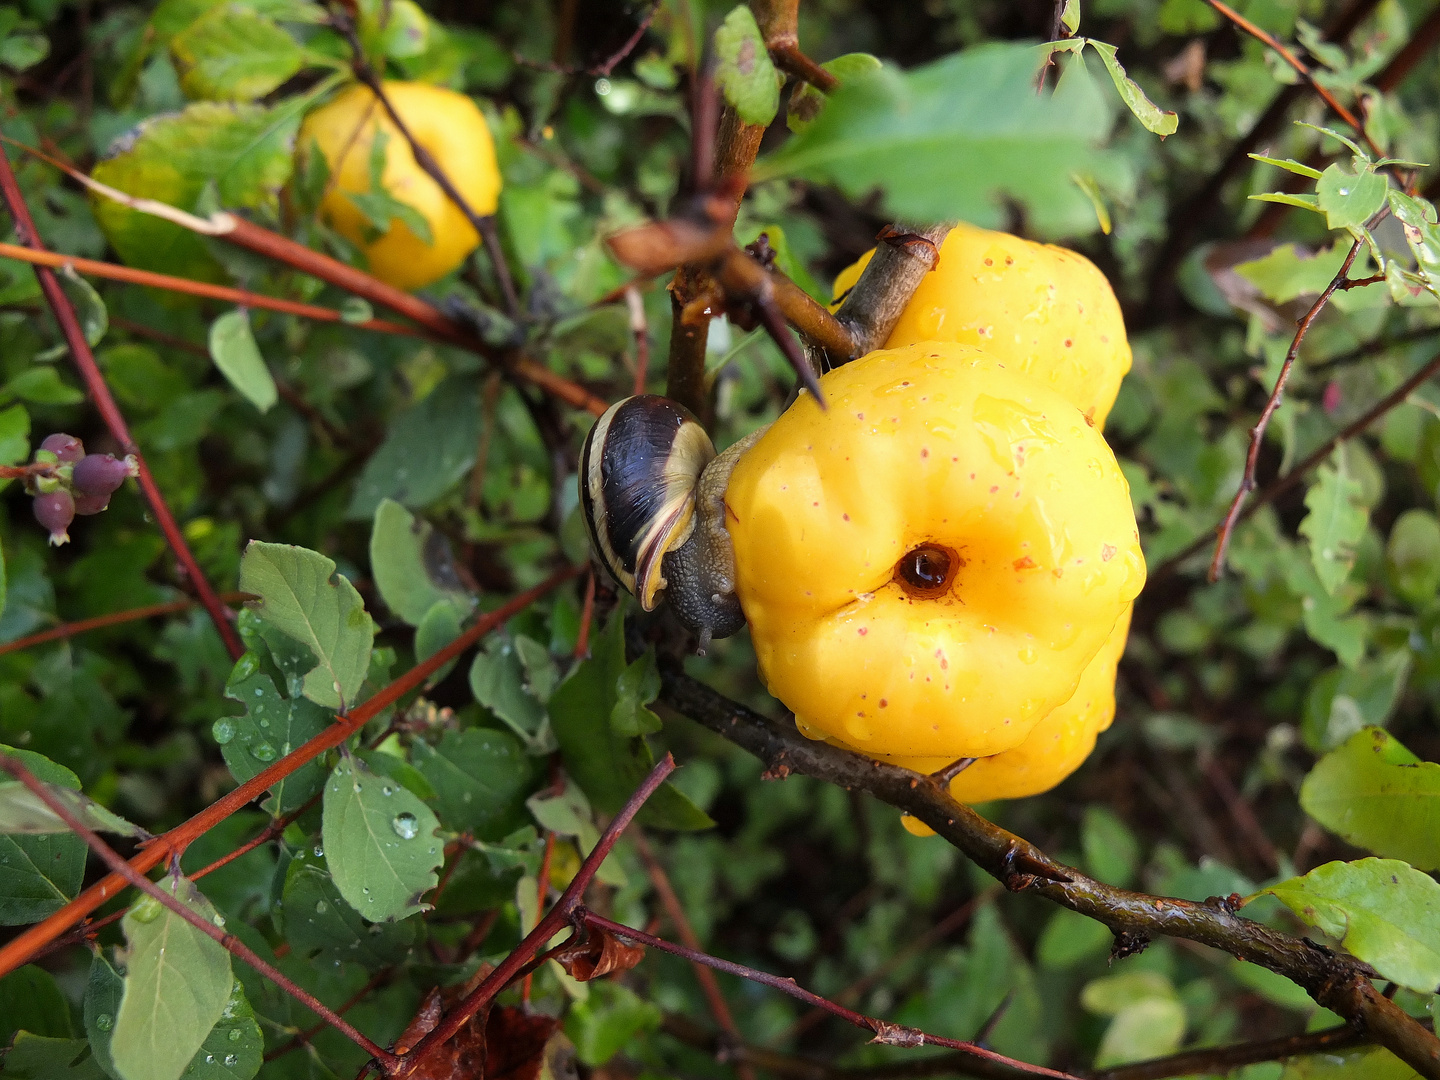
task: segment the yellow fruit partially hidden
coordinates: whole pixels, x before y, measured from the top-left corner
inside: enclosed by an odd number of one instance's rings
[[[937,266],[926,275],[885,344],[888,349],[933,339],[975,345],[1053,388],[1102,428],[1132,360],[1120,307],[1105,276],[1086,258],[1070,250],[960,223],[942,241]],[[834,284],[834,297],[841,298],[856,282],[874,251],[840,273]]]
[[[1091,753],[1099,733],[1109,728],[1115,713],[1116,670],[1127,640],[1131,611],[1127,606],[1103,647],[1085,670],[1074,695],[1043,718],[1019,746],[994,756],[979,758],[951,781],[950,792],[957,800],[968,803],[1025,797],[1049,791],[1076,770]],[[900,758],[886,759],[918,772],[933,773],[952,763],[948,760],[935,758]]]
[[[1126,483],[1104,438],[1059,394],[977,348],[953,343],[927,343],[873,353],[822,377],[828,411],[805,394],[740,458],[726,490],[727,526],[734,544],[739,598],[750,626],[762,680],[792,710],[802,731],[876,757],[984,758],[1019,747],[1040,721],[1068,700],[1144,582],[1144,563]]]
[[[296,146],[303,159],[312,144],[318,147],[331,171],[331,182],[320,203],[321,215],[334,229],[361,249],[375,277],[408,291],[428,285],[454,270],[479,243],[480,238],[468,219],[440,187],[416,162],[409,144],[367,86],[356,84],[304,119]],[[423,83],[389,81],[383,84],[384,93],[419,144],[427,150],[477,215],[490,215],[497,209],[501,180],[491,135],[482,112],[470,98],[447,89]],[[378,130],[387,136],[381,186],[392,197],[416,209],[429,225],[432,240],[425,242],[400,218],[391,218],[389,229],[377,238],[373,224],[349,196],[371,192],[370,156]]]

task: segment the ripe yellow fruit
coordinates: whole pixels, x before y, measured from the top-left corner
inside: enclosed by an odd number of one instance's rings
[[[734,545],[739,600],[750,625],[762,680],[792,710],[802,731],[872,756],[940,758],[985,757],[1017,748],[1046,716],[1068,700],[1144,582],[1144,564],[1126,482],[1103,436],[1061,395],[979,349],[955,343],[928,342],[869,354],[822,377],[828,411],[804,395],[739,459],[726,490],[727,527]]]
[[[1127,640],[1131,610],[1127,607],[1104,646],[1084,671],[1074,696],[1044,717],[1017,747],[993,756],[980,758],[951,780],[950,792],[958,801],[973,803],[1030,796],[1050,790],[1076,770],[1092,752],[1099,733],[1109,728],[1114,716],[1116,670]],[[932,773],[952,763],[945,759],[897,758],[892,762],[918,772]],[[910,818],[906,827],[914,831],[927,828]]]
[[[375,277],[408,291],[430,284],[454,270],[481,241],[470,221],[438,185],[416,162],[409,144],[368,87],[357,83],[305,118],[296,144],[303,159],[312,144],[318,147],[331,171],[330,185],[321,200],[320,213],[333,228],[361,249]],[[491,215],[497,208],[501,182],[493,142],[483,114],[469,97],[444,88],[422,83],[390,81],[383,83],[384,93],[419,144],[430,153],[473,210],[480,215]],[[417,210],[429,225],[432,240],[425,242],[401,218],[391,218],[389,230],[376,238],[374,226],[350,196],[371,192],[371,158],[377,130],[387,135],[381,185],[387,194]]]
[[[1131,366],[1132,358],[1119,305],[1105,276],[1082,254],[961,223],[942,242],[937,265],[923,280],[885,344],[890,349],[932,339],[974,345],[1056,390],[1080,409],[1102,430],[1123,378]],[[834,285],[834,296],[839,299],[855,284],[873,251],[839,274]]]

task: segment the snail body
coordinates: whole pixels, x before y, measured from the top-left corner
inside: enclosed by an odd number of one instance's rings
[[[691,413],[676,402],[656,395],[639,395],[617,402],[597,421],[585,441],[580,464],[581,507],[595,555],[617,583],[635,595],[644,611],[654,610],[663,594],[684,624],[697,633],[702,653],[712,638],[731,636],[746,624],[735,590],[735,556],[725,521],[724,494],[736,461],[761,433],[745,438],[718,456],[708,434]]]

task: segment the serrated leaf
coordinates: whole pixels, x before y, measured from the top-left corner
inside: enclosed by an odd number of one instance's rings
[[[0,835],[0,925],[20,925],[41,920],[78,895],[83,879],[87,847],[84,840],[67,831],[42,835]],[[68,769],[36,753],[0,744],[0,751],[16,756],[33,775],[53,786],[77,791],[82,787],[77,776]]]
[[[607,813],[616,813],[653,767],[653,754],[643,737],[621,737],[612,730],[608,719],[618,700],[616,685],[627,666],[624,658],[623,619],[618,611],[602,634],[595,639],[591,658],[578,666],[556,690],[549,701],[551,719],[568,774],[579,784],[596,808]],[[640,810],[637,820],[653,827],[684,830],[705,829],[714,822],[674,785],[664,783]]]
[[[474,607],[474,599],[460,582],[448,541],[427,522],[414,516],[399,503],[385,497],[375,510],[369,548],[372,577],[387,607],[411,626],[419,626],[427,614],[437,603],[448,602],[463,616]]]
[[[1423,870],[1440,869],[1440,764],[1421,761],[1383,729],[1372,727],[1361,730],[1318,762],[1304,781],[1300,793],[1300,805],[1318,823],[1353,844],[1384,857],[1402,859]]]
[[[124,993],[113,1027],[110,1049],[114,1067],[123,1080],[178,1080],[224,1011],[233,989],[230,957],[225,948],[147,894],[134,904],[121,922],[128,944]],[[170,876],[157,884],[207,921],[217,923],[218,915],[205,897],[184,877]]]
[[[600,833],[590,803],[579,786],[567,778],[565,785],[559,794],[554,794],[552,789],[544,789],[528,798],[525,805],[542,828],[557,835],[574,837],[582,857],[590,853],[598,841]],[[624,887],[629,879],[617,861],[606,859],[597,872],[597,879],[611,886]]]
[[[443,861],[442,843],[435,834],[439,824],[434,814],[419,798],[398,783],[375,775],[360,761],[345,753],[332,771],[323,795],[322,834],[327,863],[341,896],[365,918],[373,922],[398,920],[429,908],[420,898],[439,881],[436,872]]]
[[[235,781],[244,783],[330,726],[332,713],[304,697],[282,697],[270,676],[258,670],[252,653],[240,660],[225,689],[225,696],[245,705],[247,712],[239,717],[220,717],[211,730]],[[277,817],[301,806],[320,790],[325,778],[324,766],[319,760],[309,762],[272,786],[264,809]]]
[[[833,93],[816,121],[756,167],[755,179],[793,176],[835,185],[859,199],[881,188],[887,215],[908,221],[927,222],[959,217],[985,227],[1000,227],[1005,221],[1004,200],[1019,202],[1037,229],[1046,234],[1090,232],[1095,228],[1090,202],[1070,181],[1071,175],[1115,175],[1117,166],[1097,150],[1111,127],[1111,109],[1078,58],[1070,60],[1053,94],[1036,95],[1034,82],[1039,56],[1029,45],[989,42],[904,73],[888,67],[847,81]]]
[[[1325,215],[1330,229],[1352,228],[1361,229],[1367,220],[1386,205],[1387,181],[1384,175],[1368,170],[1357,173],[1349,173],[1338,164],[1332,164],[1325,169],[1316,186],[1317,206]]]
[[[234,209],[271,206],[293,169],[293,145],[300,118],[297,106],[288,103],[273,110],[257,106],[199,102],[180,113],[154,117],[112,145],[110,155],[91,170],[95,179],[131,195],[155,199],[187,211],[194,210],[207,184],[213,184],[221,206]],[[223,274],[199,236],[177,225],[131,209],[96,195],[91,200],[96,219],[109,241],[125,262],[158,271],[215,281]]]
[[[1305,502],[1308,513],[1299,526],[1299,533],[1308,538],[1312,563],[1323,587],[1332,595],[1346,581],[1354,564],[1357,545],[1364,534],[1369,521],[1369,512],[1363,501],[1363,488],[1359,481],[1345,472],[1343,458],[1338,455],[1332,459],[1336,467],[1323,466],[1318,470],[1317,479],[1307,492]]]
[[[318,964],[329,968],[340,963],[356,963],[372,970],[403,961],[416,940],[418,922],[369,924],[342,896],[321,858],[304,851],[293,860],[287,870],[283,893],[284,930],[286,939],[298,955],[311,958]]]
[[[473,728],[460,731],[447,731],[436,747],[417,740],[412,749],[412,762],[435,790],[438,811],[448,829],[467,832],[482,840],[499,840],[523,822],[521,810],[525,797],[536,781],[536,759],[527,754],[520,741],[507,732]]]
[[[1163,137],[1174,134],[1178,127],[1178,114],[1161,109],[1152,102],[1137,83],[1130,79],[1116,57],[1117,50],[1115,46],[1087,38],[1088,43],[1100,56],[1105,67],[1122,99],[1135,118],[1148,130]],[[1078,26],[1078,9],[1075,15]]]
[[[1406,863],[1396,860],[1371,858],[1352,863],[1332,862],[1261,891],[1278,897],[1304,922],[1340,940],[1355,957],[1373,966],[1382,977],[1419,992],[1431,992],[1440,982],[1440,883]]]
[[[184,91],[190,98],[220,101],[251,101],[269,94],[301,69],[304,53],[293,37],[271,20],[248,6],[232,3],[220,3],[171,40],[171,47]]]
[[[310,648],[318,664],[304,679],[304,696],[329,709],[352,704],[368,670],[375,628],[355,587],[342,575],[335,573],[335,563],[319,553],[293,546],[250,541],[240,564],[240,588],[261,597],[251,608],[274,627]]]
[[[731,10],[715,33],[715,82],[729,103],[747,124],[768,125],[774,118],[778,110],[781,79],[772,62],[754,15],[746,5],[740,4]]]
[[[1302,254],[1294,243],[1281,244],[1261,258],[1237,264],[1232,269],[1242,277],[1255,285],[1266,298],[1277,303],[1284,303],[1301,296],[1318,294],[1324,290],[1339,271],[1348,254],[1350,243],[1338,241],[1328,248],[1309,254]]]
[[[268,411],[278,399],[276,384],[260,352],[251,328],[248,312],[241,309],[221,314],[211,325],[209,333],[209,352],[216,366],[234,388],[262,413]]]

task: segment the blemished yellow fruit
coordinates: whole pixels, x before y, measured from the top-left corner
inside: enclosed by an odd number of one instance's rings
[[[1099,733],[1109,728],[1114,717],[1116,670],[1127,640],[1131,609],[1125,609],[1107,641],[1083,673],[1074,696],[1045,716],[1016,748],[988,757],[981,757],[951,780],[950,793],[959,801],[973,804],[992,800],[1021,798],[1047,792],[1073,773],[1090,756]],[[933,773],[952,763],[948,760],[932,758],[894,758],[891,762],[918,772]],[[913,832],[929,832],[928,828],[911,817],[905,824]]]
[[[925,276],[884,346],[894,348],[930,339],[974,345],[1058,391],[1102,429],[1132,359],[1120,307],[1105,276],[1084,256],[1054,245],[1043,244],[961,223],[941,242],[938,265]],[[838,301],[854,285],[874,251],[840,273],[833,292]]]
[[[331,172],[330,184],[322,198],[319,211],[326,222],[363,252],[373,275],[401,289],[412,290],[432,283],[456,269],[481,239],[463,212],[416,162],[411,147],[369,88],[357,83],[305,118],[296,144],[303,159],[312,144],[318,147]],[[465,95],[426,83],[386,81],[384,93],[419,144],[428,151],[476,214],[490,215],[497,210],[501,181],[492,138],[482,111]],[[378,237],[371,222],[349,195],[371,192],[371,154],[378,130],[387,136],[381,185],[390,196],[413,207],[428,223],[432,236],[428,243],[399,218],[391,218],[389,229]]]
[[[1106,441],[1073,403],[981,349],[955,343],[926,342],[875,352],[823,376],[826,411],[805,394],[739,459],[725,492],[726,522],[734,547],[738,596],[750,627],[761,676],[771,693],[791,709],[802,732],[875,757],[983,758],[1017,748],[1054,709],[1068,701],[1144,583],[1145,568],[1126,482]]]

